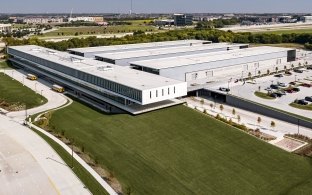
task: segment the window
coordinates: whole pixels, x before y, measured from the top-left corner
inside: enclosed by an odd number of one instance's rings
[[[164,89],[162,89],[162,96],[164,96]]]
[[[158,90],[156,90],[156,97],[158,97]]]
[[[194,73],[191,75],[192,79],[192,80],[196,80],[198,76],[198,73]]]
[[[174,95],[176,92],[176,90],[174,86]]]
[[[168,95],[170,95],[170,88],[168,88]]]
[[[150,90],[150,100],[152,97],[152,92]]]

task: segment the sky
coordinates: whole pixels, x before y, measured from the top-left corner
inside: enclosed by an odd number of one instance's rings
[[[138,13],[218,13],[295,13],[312,13],[312,0],[133,0],[133,12]],[[131,0],[47,0],[0,0],[0,13],[70,13],[72,8],[74,13],[129,13]]]

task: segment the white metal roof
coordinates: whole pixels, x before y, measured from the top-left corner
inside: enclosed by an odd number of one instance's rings
[[[220,43],[213,43],[211,44],[198,45],[188,46],[182,46],[166,48],[154,48],[142,50],[128,51],[117,52],[109,53],[103,53],[97,54],[94,56],[98,57],[115,60],[125,59],[142,57],[149,56],[155,56],[168,54],[183,53],[192,52],[197,51],[210,50],[228,47],[233,47],[231,46],[237,47],[245,45],[249,45],[247,44],[240,44]]]
[[[120,45],[104,46],[94,47],[78,48],[68,49],[68,51],[72,51],[82,53],[102,52],[111,51],[113,52],[114,51],[130,49],[138,49],[143,48],[141,49],[153,47],[168,46],[172,46],[184,44],[199,44],[205,42],[210,42],[212,41],[196,40],[177,40],[179,41],[175,41],[155,42],[146,43],[132,44]]]
[[[114,82],[139,90],[143,90],[173,85],[183,83],[183,82],[168,78],[140,71],[135,70],[128,67],[124,67],[103,62],[70,54],[33,45],[28,45],[26,46],[16,46],[8,47],[18,51],[22,52],[59,64],[79,70]]]
[[[189,55],[173,57],[155,59],[138,61],[130,62],[130,64],[151,68],[156,69],[162,69],[175,67],[192,65],[212,62],[216,61],[227,60],[231,59],[242,58],[250,56],[255,56],[272,53],[288,51],[289,50],[296,50],[294,49],[285,48],[264,46],[262,47],[258,47],[250,48],[235,50],[215,52]]]

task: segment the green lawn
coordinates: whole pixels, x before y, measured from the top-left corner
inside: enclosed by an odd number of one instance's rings
[[[267,46],[280,47],[295,48],[300,49],[304,49],[304,45],[303,44],[291,43],[280,43],[278,44],[251,44],[252,47]]]
[[[2,101],[4,101],[10,105],[25,105],[26,103],[27,109],[29,109],[41,105],[47,102],[47,99],[41,96],[25,86],[24,86],[19,82],[15,80],[12,80],[12,78],[2,73],[0,73],[0,103],[2,99]]]
[[[70,138],[74,138],[77,143],[84,146],[85,150],[93,156],[96,160],[114,174],[122,184],[124,188],[136,194],[273,194],[307,194],[312,193],[312,160],[283,151],[229,126],[183,106],[177,106],[137,116],[133,116],[125,114],[109,115],[100,113],[78,102],[75,102],[69,106],[53,113],[50,125],[60,132],[65,130],[65,135]]]
[[[264,29],[263,31],[251,32],[257,34],[263,33],[274,34],[284,34],[299,33],[312,33],[312,28],[307,28],[305,29],[291,29],[287,30],[289,29],[285,30],[270,30]]]
[[[311,103],[307,105],[303,105],[299,104],[292,102],[294,103],[288,104],[291,106],[295,108],[304,110],[308,110],[312,111],[312,103]]]
[[[0,69],[5,69],[10,68],[11,65],[10,65],[8,61],[0,61]]]
[[[80,35],[95,35],[99,34],[118,33],[124,33],[133,32],[138,30],[147,31],[153,31],[156,29],[155,28],[150,26],[134,25],[122,25],[118,26],[110,26],[106,27],[94,26],[88,27],[90,26],[72,27],[60,27],[58,30],[46,33],[42,36],[74,36],[76,32]]]
[[[267,93],[263,93],[263,92],[256,91],[254,94],[258,97],[265,99],[268,99],[271,100],[276,98],[272,97]]]
[[[80,165],[78,161],[74,160],[73,163],[73,171],[79,178],[90,191],[94,194],[108,194],[106,191],[94,178],[82,165]],[[58,154],[64,161],[68,166],[72,166],[72,159],[71,155],[67,152],[58,144],[50,138],[42,133],[36,130],[33,131],[35,132],[47,142]]]

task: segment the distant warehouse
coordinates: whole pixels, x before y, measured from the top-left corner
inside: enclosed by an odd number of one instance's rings
[[[95,59],[106,62],[118,65],[125,66],[130,66],[130,62],[134,61],[143,60],[156,59],[160,58],[180,56],[184,55],[197,54],[213,52],[222,51],[232,50],[237,49],[247,48],[250,46],[247,44],[241,44],[219,43],[213,43],[211,44],[187,46],[183,46],[166,48],[154,48],[150,49],[150,48],[143,50],[127,51],[108,53],[95,54]]]
[[[7,51],[10,56],[10,61],[14,64],[23,67],[27,72],[32,72],[66,88],[66,90],[70,92],[86,102],[101,108],[101,109],[113,112],[116,110],[124,110],[133,114],[138,114],[149,111],[181,103],[181,101],[175,99],[175,98],[187,95],[187,83],[147,73],[86,58],[33,45],[28,46],[16,46],[8,47]]]
[[[149,48],[165,48],[181,46],[193,45],[197,45],[208,44],[212,43],[211,41],[199,40],[177,40],[179,41],[174,41],[156,42],[146,43],[132,44],[122,45],[104,46],[94,47],[80,48],[68,49],[69,53],[89,58],[94,58],[94,55],[102,53],[110,53],[115,52],[128,51],[141,50]]]
[[[136,69],[170,78],[188,82],[188,84],[197,83],[203,83],[224,80],[227,78],[246,78],[250,76],[261,74],[265,74],[268,72],[274,72],[277,70],[283,70],[285,67],[290,68],[291,64],[287,62],[296,61],[296,50],[292,49],[272,47],[254,47],[256,48],[251,48],[227,51],[181,56],[175,57],[131,62],[131,65]]]

